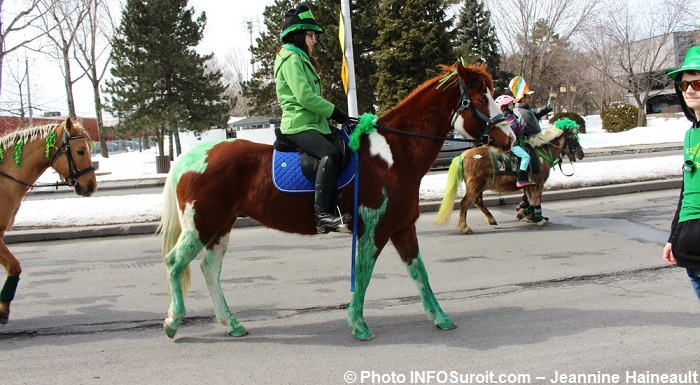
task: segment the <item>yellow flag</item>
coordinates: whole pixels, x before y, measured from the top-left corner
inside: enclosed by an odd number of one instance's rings
[[[341,79],[343,84],[344,90],[347,95],[348,91],[348,69],[344,52],[345,52],[345,30],[342,12],[340,12],[339,27],[339,37],[341,50],[342,54],[341,73]]]

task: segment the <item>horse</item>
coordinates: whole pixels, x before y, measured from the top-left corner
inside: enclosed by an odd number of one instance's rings
[[[415,223],[419,215],[419,191],[421,179],[430,169],[449,131],[455,129],[466,137],[483,143],[497,151],[508,151],[516,139],[494,102],[492,78],[483,66],[458,64],[440,66],[443,73],[424,82],[399,103],[380,117],[369,117],[370,129],[357,137],[358,177],[339,191],[338,206],[343,213],[353,212],[354,186],[358,178],[358,217],[348,222],[348,231],[357,226],[358,242],[354,292],[348,308],[348,322],[356,339],[369,340],[375,337],[363,317],[364,298],[376,260],[390,239],[417,286],[427,315],[441,329],[449,330],[456,327],[440,307],[432,291],[419,250]],[[273,146],[240,139],[229,140],[200,144],[177,159],[165,181],[163,209],[159,229],[170,297],[169,311],[163,325],[166,335],[173,339],[185,315],[184,297],[190,280],[189,263],[204,249],[204,256],[200,266],[213,302],[217,320],[226,327],[230,336],[241,337],[249,332],[231,313],[220,286],[219,276],[233,226],[240,215],[254,219],[264,226],[290,233],[316,235],[312,194],[293,194],[281,192],[272,185],[272,166]],[[364,114],[355,132],[366,118]]]
[[[0,212],[0,263],[6,270],[7,276],[0,295],[0,324],[5,324],[9,321],[10,304],[14,297],[22,270],[19,262],[10,251],[2,239],[6,230],[12,226],[24,195],[35,186],[36,181],[50,166],[60,175],[63,181],[52,184],[52,186],[65,185],[73,187],[76,194],[87,197],[97,191],[97,181],[91,159],[90,141],[87,133],[78,123],[74,124],[68,117],[63,123],[25,128],[0,137]]]
[[[491,225],[497,225],[497,221],[483,203],[483,191],[490,190],[502,193],[506,193],[518,191],[515,174],[496,175],[493,169],[489,149],[484,146],[465,150],[461,155],[454,158],[449,168],[446,190],[436,220],[436,224],[444,224],[448,223],[453,210],[459,182],[464,180],[466,188],[466,192],[460,203],[460,211],[457,226],[458,233],[473,235],[473,231],[466,222],[467,211],[472,203],[483,213],[487,222]],[[516,220],[528,218],[540,226],[548,225],[548,219],[541,214],[541,199],[544,185],[550,174],[550,170],[562,162],[561,154],[565,154],[571,163],[584,158],[584,152],[578,140],[577,129],[572,127],[563,129],[553,127],[538,134],[529,141],[539,156],[533,158],[533,162],[539,161],[540,172],[531,175],[533,183],[522,188],[527,198],[528,206],[519,208]]]

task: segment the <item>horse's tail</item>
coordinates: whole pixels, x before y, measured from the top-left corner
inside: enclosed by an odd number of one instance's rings
[[[438,224],[444,224],[448,223],[452,212],[454,208],[454,204],[459,185],[464,179],[462,163],[462,156],[458,156],[452,159],[447,175],[447,184],[440,208],[435,223]]]
[[[164,186],[163,193],[163,203],[160,223],[157,229],[157,233],[161,235],[162,255],[164,260],[172,249],[174,248],[182,231],[178,213],[178,205],[174,187],[172,181],[172,171],[167,176]],[[190,269],[188,264],[183,273],[181,282],[184,296],[187,292],[190,280]]]

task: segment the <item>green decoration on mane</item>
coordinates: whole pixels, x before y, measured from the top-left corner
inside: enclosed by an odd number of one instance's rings
[[[13,157],[15,161],[16,166],[19,167],[21,166],[22,158],[22,149],[24,142],[24,138],[20,138],[20,140],[16,143],[14,148],[13,151]]]
[[[3,163],[4,159],[4,149],[1,143],[0,146],[0,163]]]
[[[49,159],[50,154],[50,149],[55,148],[56,138],[57,135],[55,131],[53,131],[47,136],[46,140],[45,157],[47,159]]]
[[[565,132],[569,130],[574,130],[576,140],[578,140],[578,130],[580,126],[580,125],[573,120],[568,118],[564,118],[556,121],[554,124],[555,127]]]
[[[365,113],[360,117],[359,122],[350,136],[348,146],[353,152],[357,152],[360,146],[360,136],[365,133],[369,132],[375,129],[374,122],[378,119],[378,115],[368,114],[370,113]]]

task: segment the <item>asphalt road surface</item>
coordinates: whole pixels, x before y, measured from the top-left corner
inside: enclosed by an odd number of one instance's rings
[[[346,323],[346,307],[349,299],[350,236],[335,234],[307,238],[257,227],[234,230],[221,277],[228,303],[251,334],[242,338],[229,337],[213,318],[213,308],[196,260],[192,265],[192,286],[186,301],[188,315],[174,340],[167,339],[161,326],[167,310],[164,267],[159,250],[159,240],[151,235],[19,244],[10,246],[25,268],[8,324],[0,327],[0,384],[271,384],[516,383],[551,384],[578,379],[580,383],[659,383],[662,379],[690,377],[690,383],[698,383],[699,305],[681,268],[665,268],[660,257],[678,195],[677,189],[597,198],[544,203],[544,213],[552,223],[543,229],[514,221],[513,207],[491,208],[500,225],[489,226],[477,210],[469,210],[469,221],[476,235],[457,235],[455,216],[447,227],[434,225],[435,213],[423,213],[417,224],[422,254],[437,298],[459,328],[441,332],[425,317],[416,289],[391,244],[380,255],[367,295],[365,317],[377,338],[368,342],[355,342]]]

